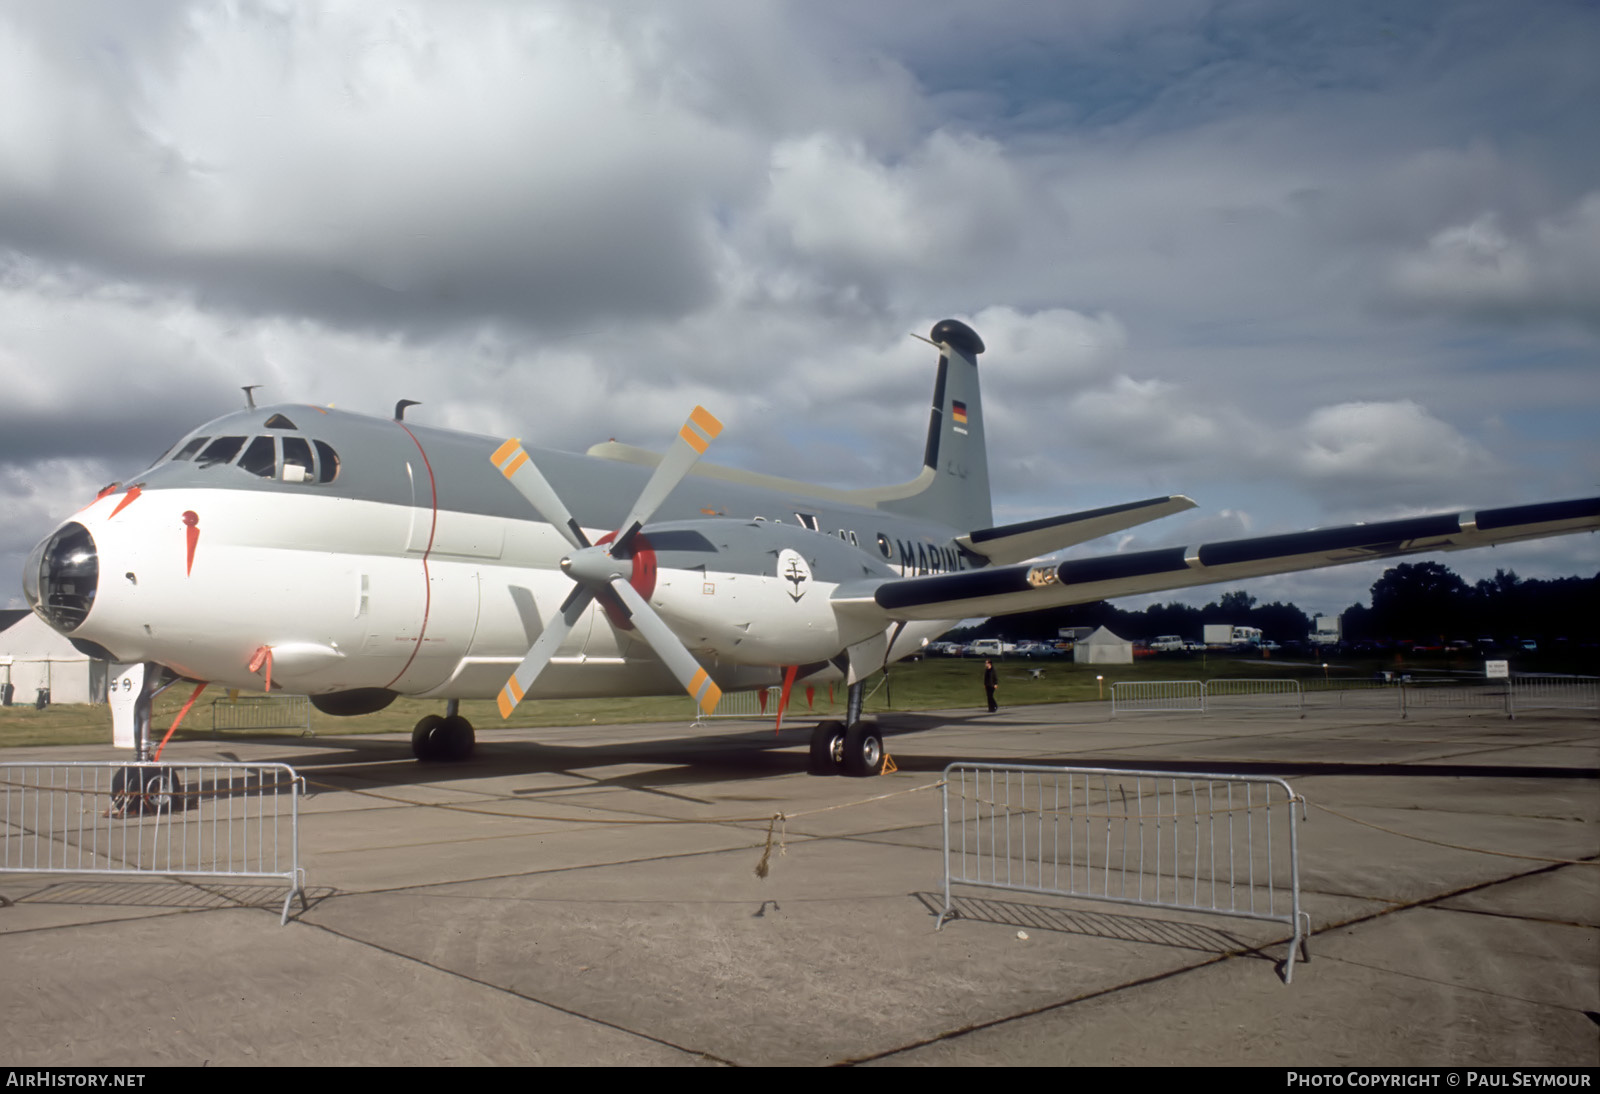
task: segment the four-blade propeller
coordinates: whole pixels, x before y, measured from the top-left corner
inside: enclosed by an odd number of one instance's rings
[[[722,693],[690,652],[630,582],[633,550],[641,529],[720,432],[723,425],[703,407],[696,407],[650,478],[612,542],[594,545],[516,438],[507,441],[491,455],[491,461],[536,510],[575,550],[561,561],[561,568],[577,585],[539,635],[498,696],[498,709],[507,719],[595,598],[600,597],[614,618],[633,626],[706,714],[713,711]]]

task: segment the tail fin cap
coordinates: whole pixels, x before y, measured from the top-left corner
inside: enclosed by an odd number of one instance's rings
[[[930,333],[930,339],[936,343],[948,345],[973,358],[985,352],[985,346],[980,336],[969,326],[959,320],[946,319],[935,324]]]

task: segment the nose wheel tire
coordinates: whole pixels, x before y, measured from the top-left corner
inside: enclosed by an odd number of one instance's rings
[[[187,804],[182,780],[174,769],[163,767],[129,766],[118,770],[113,778],[112,791],[113,812],[119,816],[165,814],[183,811]]]

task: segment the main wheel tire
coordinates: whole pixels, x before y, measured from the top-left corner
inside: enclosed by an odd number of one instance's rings
[[[446,717],[439,729],[435,731],[435,737],[440,739],[442,759],[453,762],[463,761],[471,757],[475,744],[475,734],[472,724],[464,717],[456,715]]]
[[[810,774],[824,776],[840,774],[844,766],[846,730],[843,724],[835,721],[821,723],[814,727],[810,745],[808,770]]]
[[[875,723],[859,722],[846,729],[843,744],[843,765],[846,774],[856,777],[868,777],[882,774],[885,764],[885,751],[881,735]]]
[[[419,761],[429,762],[444,759],[442,748],[444,737],[439,731],[446,721],[440,715],[428,715],[419,720],[414,728],[412,738],[412,747],[414,755]]]

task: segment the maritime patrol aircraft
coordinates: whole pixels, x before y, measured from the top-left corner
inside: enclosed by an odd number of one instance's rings
[[[985,344],[966,323],[945,319],[928,336],[939,355],[921,470],[908,484],[878,489],[833,489],[699,462],[723,425],[698,406],[663,456],[610,441],[579,455],[407,422],[405,399],[388,419],[298,404],[245,408],[193,430],[145,472],[111,486],[42,541],[25,563],[27,603],[86,654],[146,666],[146,691],[165,678],[305,693],[327,714],[364,715],[403,695],[444,700],[446,713],[422,718],[412,736],[419,760],[463,759],[473,750],[475,729],[458,713],[460,699],[496,698],[503,718],[525,699],[669,694],[681,686],[708,712],[724,691],[843,680],[848,690],[847,717],[812,730],[809,765],[814,773],[878,774],[885,761],[880,732],[860,715],[864,680],[962,620],[1413,553],[1455,550],[1600,528],[1600,498],[1521,505],[1062,561],[1027,561],[1194,506],[1181,494],[1001,526],[993,525],[978,366]]]

